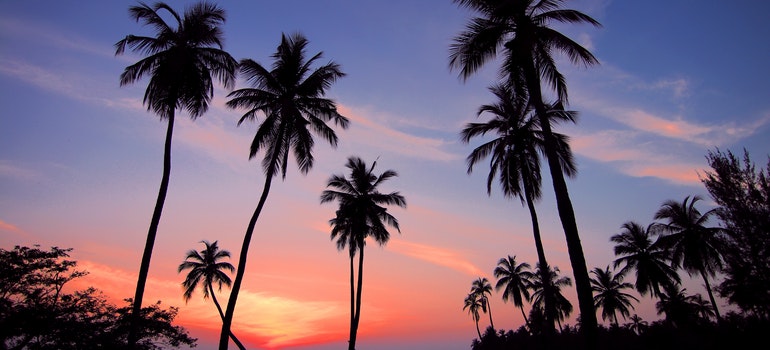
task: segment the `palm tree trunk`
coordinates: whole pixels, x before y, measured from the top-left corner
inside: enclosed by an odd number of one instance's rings
[[[225,316],[220,305],[217,300],[212,286],[210,283],[208,286],[209,292],[215,305],[217,309],[221,319],[224,320]],[[245,347],[243,345],[237,338],[231,330],[230,332],[230,337],[240,350],[245,350]]]
[[[598,332],[590,281],[574,212],[559,160],[556,152],[554,139],[544,103],[542,99],[540,80],[533,63],[531,63],[525,73],[530,96],[535,107],[537,115],[541,123],[541,127],[545,140],[544,146],[557,203],[558,211],[566,239],[570,261],[574,276],[580,311],[581,329],[585,339],[587,350],[597,349],[598,343]],[[530,56],[529,62],[534,62]]]
[[[531,325],[530,327],[528,319],[525,313],[522,304],[522,306],[519,307],[522,313],[522,315],[525,321],[526,326],[531,330]]]
[[[486,298],[486,302],[489,313],[490,325],[494,331],[495,329],[492,317],[491,305],[488,299],[489,298]]]
[[[361,309],[362,291],[363,259],[364,261],[364,244],[362,240],[359,245],[359,259],[358,278],[358,282],[356,294],[356,313],[354,321],[354,327],[349,345],[349,350],[354,350],[357,336],[357,332],[360,322]]]
[[[352,349],[351,345],[354,340],[355,336],[354,331],[355,333],[355,297],[354,260],[354,254],[351,253],[350,258],[350,289],[351,293],[350,310],[350,324],[349,345],[349,349]]]
[[[156,236],[168,188],[171,168],[171,148],[174,122],[175,114],[175,110],[171,109],[168,118],[168,122],[164,147],[164,151],[163,172],[160,186],[156,202],[146,240],[145,247],[143,254],[133,302],[128,338],[128,345],[129,349],[133,349],[138,339],[139,324],[141,320],[140,312],[149,269]]]
[[[236,275],[229,298],[220,336],[219,349],[226,350],[228,346],[228,336],[230,333],[230,329],[238,296],[245,271],[246,263],[248,255],[248,251],[256,223],[266,201],[271,185],[273,174],[273,169],[272,167],[267,170],[264,187],[258,204],[249,222],[248,227],[243,242],[240,254]]]
[[[477,331],[479,337],[479,341],[481,341],[482,338],[479,327],[479,318],[475,318],[475,322]]]
[[[714,309],[716,317],[718,322],[721,322],[721,316],[719,311],[709,283],[708,280],[707,275],[706,275],[704,270],[702,269],[701,268],[700,273],[703,278],[710,301]]]
[[[553,295],[551,292],[551,280],[549,277],[549,270],[545,254],[539,227],[539,223],[534,204],[526,178],[525,180],[524,187],[527,205],[530,212],[536,249],[538,256],[538,261],[541,267],[540,272],[543,285],[544,300],[544,311],[546,324],[545,331],[546,336],[555,333],[554,316],[554,307]]]

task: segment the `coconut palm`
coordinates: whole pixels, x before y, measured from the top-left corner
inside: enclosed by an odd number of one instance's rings
[[[630,315],[629,308],[634,309],[631,300],[639,302],[637,298],[623,291],[625,289],[633,288],[632,284],[627,282],[623,282],[624,275],[619,273],[613,275],[608,266],[603,270],[599,268],[594,268],[591,272],[594,276],[591,280],[593,290],[595,293],[594,299],[596,309],[602,309],[602,320],[610,319],[617,327],[619,324],[617,314],[618,312],[625,319]]]
[[[480,341],[481,337],[482,339],[479,327],[479,322],[480,316],[479,309],[481,309],[482,305],[478,297],[475,293],[471,293],[464,299],[464,305],[463,310],[467,310],[474,320],[479,338]]]
[[[574,63],[588,65],[598,64],[598,60],[586,49],[549,26],[552,22],[573,23],[585,23],[600,26],[598,22],[582,12],[561,8],[562,0],[453,0],[461,7],[469,9],[476,14],[450,47],[450,68],[459,69],[461,78],[466,79],[475,73],[487,62],[495,58],[499,50],[503,51],[500,75],[513,83],[518,91],[526,92],[540,122],[545,141],[544,148],[549,167],[559,214],[565,235],[572,269],[574,274],[583,327],[588,347],[596,347],[597,325],[588,272],[572,205],[557,152],[556,142],[548,117],[546,104],[543,100],[541,78],[556,91],[560,103],[568,104],[567,89],[564,76],[556,69],[554,54],[562,53]]]
[[[234,86],[237,61],[222,49],[223,33],[221,28],[225,21],[225,11],[213,4],[200,2],[186,8],[183,18],[172,8],[161,1],[151,6],[141,3],[128,9],[130,17],[136,21],[155,29],[155,37],[129,35],[115,44],[116,55],[121,55],[127,49],[146,56],[125,69],[120,77],[120,86],[130,85],[146,77],[150,78],[142,101],[148,109],[167,121],[164,149],[163,174],[144,249],[132,309],[131,325],[128,338],[129,346],[133,347],[137,339],[137,329],[152,252],[169,184],[171,165],[171,145],[176,109],[184,109],[193,120],[205,113],[213,95],[213,80],[215,79],[228,89]],[[166,13],[174,20],[170,23],[163,18]]]
[[[228,96],[227,106],[234,109],[243,108],[247,110],[239,120],[238,126],[247,120],[255,120],[260,116],[265,117],[256,132],[250,147],[249,159],[253,158],[261,151],[266,152],[261,164],[265,174],[265,183],[257,206],[250,220],[244,237],[232,290],[230,296],[220,337],[220,350],[227,349],[227,340],[245,270],[249,247],[255,226],[267,198],[273,178],[279,174],[285,179],[289,164],[289,153],[292,153],[302,174],[307,174],[314,164],[313,149],[314,143],[313,132],[336,147],[338,139],[334,131],[326,122],[332,121],[344,129],[348,127],[349,120],[338,113],[335,102],[324,97],[327,89],[339,78],[345,76],[337,63],[330,62],[312,70],[312,65],[322,57],[322,52],[307,59],[306,54],[307,39],[299,33],[290,36],[282,35],[280,43],[272,57],[274,61],[270,70],[250,59],[240,60],[240,73],[252,87],[234,90]]]
[[[222,261],[226,258],[230,259],[230,252],[226,250],[220,250],[217,241],[211,243],[207,241],[200,241],[205,245],[205,249],[198,251],[189,249],[184,262],[179,265],[178,272],[189,270],[182,284],[184,289],[183,298],[187,303],[198,286],[202,287],[204,299],[211,297],[217,309],[221,319],[224,320],[224,314],[220,305],[217,300],[213,285],[217,284],[218,290],[221,291],[222,285],[231,286],[231,279],[225,271],[233,272],[234,268],[232,264]],[[240,349],[246,349],[243,345],[231,331],[230,337]]]
[[[682,283],[675,269],[671,266],[669,253],[661,243],[659,239],[652,240],[656,234],[652,224],[645,228],[633,221],[628,221],[621,226],[621,232],[610,237],[610,241],[615,243],[614,254],[619,257],[614,260],[613,267],[616,268],[623,265],[618,274],[627,275],[632,269],[635,273],[635,288],[642,295],[650,294],[652,298],[659,298],[663,287],[667,285]]]
[[[515,306],[519,307],[526,324],[529,326],[529,322],[523,308],[523,301],[530,302],[530,295],[529,290],[532,283],[533,274],[530,270],[531,266],[525,262],[517,264],[516,257],[508,255],[507,258],[501,258],[493,272],[497,280],[495,287],[496,290],[503,290],[502,299],[506,302],[511,299]]]
[[[470,292],[476,294],[482,306],[482,312],[487,313],[488,311],[490,322],[490,326],[494,333],[494,325],[492,316],[491,305],[489,301],[488,295],[491,295],[492,291],[492,287],[487,278],[483,277],[480,277],[472,282],[471,290]]]
[[[547,275],[550,283],[553,303],[552,310],[545,310],[545,294],[546,290],[544,287],[545,284],[541,278],[544,274],[540,271],[541,267],[538,263],[532,283],[532,294],[533,306],[541,310],[545,313],[551,312],[558,324],[560,331],[562,328],[561,322],[569,316],[573,310],[572,304],[561,292],[562,287],[571,286],[573,281],[568,277],[559,277],[560,268],[554,267],[546,266]]]
[[[692,197],[688,196],[681,202],[670,200],[664,202],[654,216],[656,220],[664,220],[654,226],[665,233],[660,237],[662,244],[670,250],[672,255],[672,260],[676,266],[681,266],[690,276],[699,275],[703,278],[704,284],[718,321],[722,320],[710,285],[708,277],[713,276],[722,269],[723,262],[721,252],[724,248],[722,237],[723,229],[719,227],[706,227],[707,223],[716,213],[716,208],[701,214],[694,204],[703,198],[697,195]]]
[[[329,221],[332,227],[331,238],[337,238],[337,248],[341,250],[348,246],[350,252],[351,290],[351,320],[349,346],[350,350],[355,349],[358,326],[360,322],[361,308],[364,250],[366,238],[370,237],[381,246],[386,245],[390,238],[386,225],[394,228],[400,233],[399,223],[393,215],[387,212],[385,205],[395,205],[401,207],[406,207],[406,200],[399,192],[383,193],[379,191],[378,186],[389,179],[398,176],[394,170],[387,170],[379,175],[374,175],[375,161],[369,168],[361,158],[353,156],[348,158],[346,166],[350,171],[350,177],[346,179],[345,175],[332,175],[327,182],[327,188],[333,188],[322,192],[321,203],[336,201],[340,204],[335,217]],[[358,253],[358,272],[357,289],[353,285],[353,258]]]
[[[635,334],[640,335],[645,331],[648,326],[648,322],[644,321],[641,317],[635,314],[629,318],[630,322],[624,326],[635,333]]]
[[[473,137],[482,136],[489,132],[497,134],[496,138],[475,148],[467,158],[468,173],[472,173],[474,164],[491,155],[489,174],[487,180],[487,190],[490,195],[492,183],[499,172],[499,182],[505,196],[510,197],[519,197],[523,204],[526,203],[530,213],[539,264],[546,266],[547,262],[543,246],[534,202],[541,198],[541,174],[539,153],[544,151],[544,138],[539,126],[539,119],[533,115],[531,105],[526,97],[515,92],[513,86],[506,84],[498,84],[489,88],[497,98],[497,103],[481,106],[478,112],[478,117],[485,113],[492,115],[492,119],[485,123],[468,123],[461,133],[461,141],[468,143]],[[554,133],[557,141],[559,159],[562,163],[562,170],[569,176],[574,176],[577,171],[566,136]],[[565,111],[559,106],[548,106],[549,117],[553,122],[570,121],[575,122],[576,112]],[[553,315],[546,313],[547,330],[552,331],[554,326]],[[546,293],[545,305],[550,304],[550,293]]]
[[[655,305],[658,315],[665,314],[665,320],[675,326],[680,326],[694,322],[698,316],[698,307],[694,302],[693,296],[687,294],[687,290],[679,285],[670,285],[665,287],[661,294],[660,299]]]

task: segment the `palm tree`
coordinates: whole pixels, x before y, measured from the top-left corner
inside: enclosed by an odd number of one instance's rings
[[[571,314],[573,307],[569,301],[561,292],[561,288],[567,286],[571,286],[573,281],[568,277],[559,277],[560,268],[546,266],[545,270],[547,271],[548,281],[544,283],[541,278],[544,274],[540,271],[542,267],[538,263],[532,283],[533,294],[532,292],[533,306],[540,309],[545,313],[552,313],[558,324],[560,330],[562,329],[561,322]],[[551,288],[552,298],[554,302],[551,310],[546,310],[544,301],[546,290],[544,287],[547,283]]]
[[[473,281],[470,292],[476,294],[482,306],[482,312],[487,313],[488,310],[490,321],[490,326],[494,333],[494,329],[495,329],[492,317],[491,305],[489,299],[487,295],[491,295],[492,291],[492,287],[487,278],[483,277],[480,277]]]
[[[603,270],[599,268],[594,268],[591,272],[594,276],[591,280],[592,286],[595,293],[594,300],[595,308],[602,308],[602,320],[610,319],[617,326],[619,325],[617,313],[620,313],[624,320],[630,315],[629,308],[634,309],[631,300],[639,302],[637,298],[622,291],[625,289],[633,288],[633,284],[623,281],[624,274],[613,274],[608,266]]]
[[[656,224],[656,228],[665,233],[661,238],[663,245],[671,250],[672,260],[676,266],[680,266],[691,275],[698,274],[702,276],[708,295],[718,320],[722,320],[707,276],[714,276],[716,272],[722,269],[722,259],[723,241],[721,236],[723,229],[719,227],[706,227],[707,222],[716,214],[716,208],[701,214],[694,204],[703,198],[697,195],[693,197],[687,196],[681,203],[671,200],[665,201],[655,215],[655,220],[665,220],[665,222]]]
[[[155,239],[168,188],[171,168],[171,145],[176,108],[184,109],[193,120],[205,113],[213,95],[213,77],[229,90],[234,86],[237,61],[222,49],[223,34],[221,27],[225,21],[225,11],[213,4],[199,2],[186,9],[183,18],[168,5],[160,1],[151,7],[143,3],[129,8],[130,18],[154,28],[156,37],[129,35],[115,44],[117,56],[123,54],[126,49],[142,54],[144,58],[126,68],[120,77],[120,86],[133,84],[146,76],[150,78],[142,101],[148,109],[167,121],[164,151],[163,174],[145,245],[132,308],[131,325],[128,338],[129,346],[133,347],[137,339],[139,317]],[[162,12],[167,12],[177,23],[166,23]]]
[[[464,305],[463,310],[467,310],[474,320],[476,325],[477,332],[480,340],[482,339],[479,327],[479,321],[480,317],[479,310],[482,306],[482,305],[478,297],[475,293],[471,293],[464,299]]]
[[[511,299],[515,306],[519,307],[526,324],[529,328],[529,322],[523,308],[523,300],[530,301],[530,295],[529,291],[534,277],[530,270],[531,266],[525,262],[518,264],[515,259],[517,257],[508,255],[507,258],[501,258],[493,272],[497,280],[495,288],[497,290],[503,289],[502,299],[506,302]]]
[[[665,287],[661,294],[660,299],[656,304],[657,315],[665,314],[666,321],[676,326],[680,326],[694,321],[698,315],[698,307],[693,302],[693,297],[687,294],[685,288],[680,288],[680,285],[670,285]]]
[[[527,98],[516,93],[513,87],[507,84],[499,84],[489,88],[498,100],[495,104],[481,106],[478,112],[478,117],[486,112],[492,115],[493,119],[485,123],[468,123],[461,133],[461,140],[467,144],[474,136],[482,136],[489,132],[495,132],[498,137],[475,148],[467,158],[469,175],[477,162],[491,155],[489,174],[487,180],[487,191],[491,195],[491,187],[495,177],[499,171],[499,182],[506,197],[519,197],[523,205],[525,201],[530,213],[539,264],[546,266],[547,262],[543,246],[534,202],[541,197],[541,174],[539,153],[544,151],[544,138],[539,126],[539,120],[531,113],[532,109]],[[569,176],[574,176],[577,171],[566,136],[554,133],[559,150],[558,154],[562,165],[562,170]],[[553,121],[575,121],[576,113],[564,110],[556,106],[548,106],[549,118]],[[546,313],[547,331],[552,331],[554,326],[552,315]],[[550,293],[546,293],[545,305],[550,304]],[[544,275],[542,280],[548,281]]]
[[[221,319],[224,320],[224,314],[221,307],[216,298],[213,286],[216,283],[220,292],[223,284],[229,287],[231,284],[231,279],[225,271],[234,272],[234,266],[228,262],[220,261],[226,258],[230,258],[230,252],[226,250],[220,250],[217,241],[210,243],[207,241],[201,241],[206,247],[200,251],[193,250],[189,250],[184,262],[179,265],[178,270],[180,273],[185,270],[190,270],[182,284],[184,291],[183,295],[185,302],[188,302],[196,288],[200,285],[203,290],[203,299],[211,297],[219,313]],[[230,337],[237,345],[239,349],[246,349],[243,345],[231,331]]]
[[[553,53],[563,53],[574,63],[589,65],[598,64],[598,60],[586,49],[549,26],[552,22],[573,23],[588,23],[598,27],[599,23],[589,16],[578,11],[559,8],[563,0],[453,0],[460,6],[473,11],[479,15],[471,20],[465,30],[455,37],[454,42],[450,47],[450,68],[460,69],[461,78],[466,79],[475,73],[487,62],[493,59],[499,50],[504,51],[500,75],[515,84],[517,91],[526,91],[540,121],[545,142],[544,149],[548,163],[560,218],[562,223],[575,280],[582,321],[588,347],[596,348],[597,325],[588,272],[572,205],[559,159],[555,140],[548,117],[547,108],[542,96],[541,79],[556,90],[560,103],[567,104],[567,89],[564,76],[556,69]]]
[[[638,335],[642,335],[640,334],[645,331],[648,326],[648,322],[644,321],[641,317],[639,317],[636,313],[629,318],[631,322],[630,322],[625,325],[628,329],[632,331]]]
[[[240,72],[252,87],[235,90],[228,95],[231,99],[226,103],[229,108],[246,108],[246,112],[239,120],[238,125],[247,120],[256,120],[259,114],[265,117],[258,128],[250,147],[249,159],[254,158],[261,150],[266,151],[261,165],[265,173],[265,183],[257,206],[249,222],[242,245],[235,279],[228,303],[220,339],[220,350],[227,349],[227,339],[245,270],[249,247],[255,226],[267,198],[273,177],[280,173],[284,180],[289,164],[289,153],[293,153],[300,170],[304,175],[310,171],[314,162],[312,151],[314,144],[312,131],[336,147],[338,140],[334,130],[325,123],[331,121],[344,129],[348,128],[349,120],[338,113],[335,102],[324,97],[327,89],[339,78],[345,75],[338,64],[330,62],[313,70],[311,65],[322,57],[321,52],[306,60],[305,48],[309,42],[305,37],[298,33],[290,36],[282,35],[280,44],[272,57],[275,61],[270,71],[251,59],[240,60]]]
[[[363,266],[365,239],[369,236],[381,246],[386,245],[390,238],[386,225],[393,227],[400,233],[400,229],[397,219],[388,212],[384,205],[396,205],[400,207],[406,207],[406,200],[399,192],[383,193],[379,192],[378,186],[385,181],[398,175],[394,170],[387,170],[378,176],[374,174],[375,162],[369,168],[361,158],[353,156],[348,158],[346,166],[350,171],[350,177],[346,179],[345,175],[332,175],[327,183],[327,188],[334,188],[322,191],[321,204],[338,200],[339,206],[335,218],[331,219],[330,223],[332,227],[331,238],[337,238],[337,248],[341,250],[347,246],[350,252],[351,292],[351,322],[349,346],[350,350],[355,349],[357,332],[360,321],[361,309]],[[353,259],[357,251],[359,256],[357,288],[353,285],[354,278]],[[353,296],[355,290],[355,305]]]
[[[615,256],[619,256],[613,263],[614,268],[624,265],[618,274],[627,275],[631,270],[635,271],[635,288],[641,295],[645,295],[649,292],[652,298],[660,297],[662,287],[673,284],[682,283],[675,269],[671,266],[669,253],[658,239],[653,242],[652,238],[655,234],[654,225],[649,225],[646,229],[636,222],[628,221],[621,226],[621,232],[610,237],[610,241],[615,243],[614,252]]]

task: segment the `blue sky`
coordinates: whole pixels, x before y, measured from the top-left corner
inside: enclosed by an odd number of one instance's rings
[[[338,252],[328,236],[334,205],[318,205],[327,177],[344,172],[345,159],[352,154],[400,173],[382,188],[400,191],[407,199],[408,209],[392,209],[403,229],[386,247],[367,246],[361,347],[373,349],[422,341],[426,348],[467,349],[475,333],[472,320],[462,309],[462,300],[476,275],[489,277],[498,259],[509,254],[533,264],[536,260],[527,211],[518,202],[504,199],[496,190],[488,197],[485,186],[486,170],[482,165],[468,176],[464,159],[474,146],[458,142],[462,125],[474,121],[478,106],[494,101],[486,89],[497,77],[494,63],[464,83],[448,67],[448,46],[470,15],[449,1],[311,1],[253,2],[219,1],[228,14],[224,46],[236,59],[251,58],[267,65],[282,33],[302,32],[310,41],[308,53],[325,52],[322,61],[335,60],[346,74],[328,92],[352,123],[350,130],[337,130],[341,145],[335,150],[319,141],[315,147],[316,165],[307,177],[292,168],[284,183],[276,180],[256,231],[244,289],[251,303],[239,301],[241,331],[255,334],[254,347],[267,348],[309,343],[309,348],[336,347],[345,342],[347,288],[346,254]],[[580,113],[579,124],[559,129],[570,136],[580,173],[568,183],[589,268],[607,266],[614,258],[609,238],[628,219],[647,225],[662,202],[695,194],[703,196],[702,210],[711,204],[697,176],[706,168],[705,154],[716,147],[740,153],[744,146],[760,164],[770,151],[770,98],[766,15],[770,5],[755,1],[716,2],[580,0],[566,3],[596,18],[603,27],[563,26],[562,31],[591,50],[602,64],[585,69],[559,61],[569,87],[570,108]],[[91,271],[91,282],[120,299],[131,293],[161,173],[164,125],[140,104],[146,81],[120,88],[118,78],[124,67],[139,59],[131,54],[115,57],[113,44],[128,34],[150,33],[127,16],[131,1],[0,1],[0,244],[7,249],[16,244],[73,247],[75,257]],[[217,88],[211,110],[197,121],[181,120],[175,130],[171,183],[150,273],[154,288],[148,297],[181,306],[180,317],[203,343],[216,327],[195,321],[216,316],[213,306],[202,301],[182,302],[176,268],[186,252],[202,239],[216,240],[236,256],[248,220],[264,183],[259,161],[248,161],[248,146],[256,124],[235,125],[242,112],[224,108],[227,91]],[[572,274],[548,178],[544,179],[544,198],[538,205],[548,258],[568,277]],[[517,328],[523,322],[514,307],[496,300],[494,317],[499,328]],[[658,319],[648,297],[635,310],[646,320]],[[699,280],[694,280],[687,291],[703,293]],[[169,1],[180,12],[186,2]],[[566,293],[577,304],[572,289]]]

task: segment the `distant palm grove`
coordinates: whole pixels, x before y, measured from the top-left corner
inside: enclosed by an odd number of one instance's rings
[[[568,136],[557,131],[563,123],[577,123],[579,112],[569,109],[567,81],[557,68],[556,55],[568,58],[571,63],[588,67],[600,64],[594,55],[551,25],[602,25],[585,13],[565,8],[563,0],[453,0],[454,5],[474,13],[448,46],[448,62],[443,62],[464,81],[489,64],[499,64],[497,80],[489,82],[490,102],[478,107],[477,119],[458,131],[462,142],[481,141],[466,157],[467,172],[486,170],[486,193],[499,189],[507,198],[518,199],[529,213],[537,261],[521,261],[525,247],[511,247],[510,253],[490,263],[490,277],[472,278],[463,304],[457,303],[457,313],[468,313],[478,337],[467,342],[471,349],[738,349],[765,341],[770,322],[770,158],[766,167],[754,165],[747,151],[706,150],[709,168],[700,178],[716,207],[705,209],[709,202],[697,195],[662,199],[659,208],[649,208],[655,222],[619,221],[617,232],[607,234],[616,258],[601,266],[587,266],[566,178],[578,175]],[[221,326],[218,349],[247,348],[234,322],[252,240],[260,240],[257,227],[274,179],[285,180],[293,161],[302,175],[308,174],[315,164],[314,147],[318,138],[333,148],[338,145],[338,134],[351,124],[327,93],[337,80],[346,77],[340,63],[322,60],[324,54],[307,52],[309,40],[303,33],[281,34],[269,65],[246,58],[237,60],[223,49],[225,10],[212,2],[196,2],[181,12],[162,2],[149,5],[141,2],[127,10],[131,19],[153,30],[153,36],[129,35],[115,43],[116,56],[128,50],[143,56],[119,75],[121,87],[148,80],[142,103],[165,124],[162,179],[150,221],[134,294],[122,309],[106,303],[93,289],[60,296],[61,285],[86,273],[70,270],[76,263],[66,260],[68,249],[53,248],[50,252],[24,246],[0,252],[0,349],[156,349],[196,344],[183,328],[171,325],[177,309],[162,310],[158,304],[142,305],[155,241],[170,181],[173,130],[178,110],[195,119],[204,116],[213,98],[215,82],[228,90],[226,106],[240,114],[237,125],[257,123],[248,151],[249,159],[260,157],[264,180],[262,192],[244,229],[243,241],[233,266],[228,260],[232,255],[215,241],[202,241],[202,250],[189,249],[177,269],[184,274],[181,290],[185,302],[197,292],[214,303],[218,316],[210,320]],[[337,204],[328,221],[333,246],[349,256],[350,312],[347,349],[355,350],[361,322],[364,255],[367,240],[385,247],[392,233],[402,231],[390,208],[406,208],[406,197],[397,191],[381,189],[399,176],[397,170],[375,168],[397,160],[366,160],[351,154],[343,165],[348,174],[331,174],[324,189],[319,189],[319,204]],[[570,260],[570,277],[551,264],[542,241],[537,212],[546,168],[552,186]],[[517,313],[525,322],[514,330],[495,322],[491,306],[492,297],[513,305],[494,314]],[[643,298],[653,299],[660,320],[643,320],[634,310]],[[705,295],[689,291],[682,285],[693,278],[705,289]],[[87,300],[88,304],[65,318],[64,307],[75,307],[75,300]],[[578,305],[573,305],[563,292],[574,285]],[[216,293],[224,287],[230,288],[227,300],[217,300]],[[96,310],[102,313],[99,320],[88,318]],[[573,313],[577,323],[566,322]],[[56,271],[69,273],[64,279]],[[486,161],[488,169],[478,169]]]

